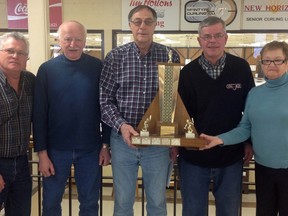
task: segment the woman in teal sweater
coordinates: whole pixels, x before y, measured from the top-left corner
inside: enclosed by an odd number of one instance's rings
[[[237,128],[217,136],[209,136],[201,133],[201,137],[207,140],[207,144],[202,150],[211,148],[217,145],[233,145],[244,141],[251,136],[255,158],[256,200],[257,204],[256,211],[257,216],[288,216],[288,207],[287,203],[288,197],[288,73],[288,65],[287,61],[288,57],[288,44],[284,42],[273,41],[265,45],[261,51],[261,66],[265,76],[266,83],[251,90],[248,95],[243,116]]]

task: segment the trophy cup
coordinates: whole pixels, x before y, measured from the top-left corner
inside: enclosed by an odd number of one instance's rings
[[[205,141],[199,138],[196,130],[194,126],[194,121],[190,117],[178,93],[178,86],[180,69],[184,65],[177,63],[172,63],[172,50],[170,50],[168,54],[169,59],[168,63],[158,63],[159,89],[158,93],[155,97],[144,115],[137,128],[140,132],[140,136],[132,136],[132,144],[137,145],[153,145],[174,146],[194,148],[198,148],[205,145]]]

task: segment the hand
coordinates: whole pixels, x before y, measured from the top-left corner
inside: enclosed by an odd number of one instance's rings
[[[244,152],[244,156],[243,161],[244,159],[244,165],[249,165],[249,163],[252,159],[254,153],[253,150],[252,145],[249,143],[245,143]]]
[[[178,147],[173,147],[171,148],[170,149],[170,157],[174,164],[175,163],[177,162],[178,154],[179,156],[179,151]]]
[[[41,172],[44,177],[48,177],[52,175],[55,175],[55,170],[53,164],[49,158],[46,150],[45,150],[38,152],[39,160],[39,168],[40,174]]]
[[[111,159],[109,147],[107,144],[103,144],[103,146],[100,151],[99,160],[99,165],[102,166],[107,166],[109,164]]]
[[[1,174],[0,176],[0,193],[5,187],[5,182]]]
[[[205,134],[201,134],[200,137],[201,138],[207,141],[207,144],[203,147],[199,148],[199,150],[202,150],[209,149],[218,145],[219,145],[223,144],[223,140],[216,136],[210,136]]]
[[[128,145],[129,146],[133,148],[135,148],[134,144],[133,146],[131,142],[131,138],[132,134],[134,136],[138,136],[139,134],[138,132],[134,130],[134,129],[131,125],[125,124],[123,124],[120,128],[121,133],[124,140]]]

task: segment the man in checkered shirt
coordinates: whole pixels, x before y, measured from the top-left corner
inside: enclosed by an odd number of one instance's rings
[[[5,215],[30,216],[31,208],[31,202],[32,182],[28,162],[28,156],[27,154],[31,131],[33,93],[35,76],[33,73],[26,71],[26,65],[29,58],[29,43],[22,33],[15,32],[10,32],[0,36],[0,207],[4,202],[5,210]]]
[[[128,16],[129,25],[133,35],[134,41],[114,49],[106,56],[100,82],[100,100],[102,116],[102,120],[107,124],[113,128],[110,141],[112,156],[112,164],[114,191],[115,196],[114,209],[114,216],[132,216],[136,185],[139,165],[141,168],[145,187],[147,202],[147,215],[167,216],[166,203],[166,184],[169,167],[171,160],[169,147],[159,147],[155,146],[143,147],[136,147],[131,144],[131,135],[138,135],[136,128],[158,91],[158,69],[157,62],[168,62],[169,58],[169,51],[172,50],[172,62],[179,63],[179,56],[176,51],[163,45],[153,42],[153,36],[155,28],[157,24],[157,15],[153,8],[141,5],[132,9]]]

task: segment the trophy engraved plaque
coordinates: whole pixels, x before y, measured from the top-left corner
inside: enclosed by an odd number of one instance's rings
[[[194,121],[190,117],[178,93],[178,86],[180,70],[183,65],[178,63],[172,63],[172,50],[170,50],[168,54],[169,59],[168,63],[158,63],[159,90],[139,124],[136,130],[140,131],[140,136],[132,136],[132,144],[137,145],[146,145],[169,146],[173,146],[195,148],[201,147],[205,145],[205,141],[199,138],[196,130],[194,126]]]

